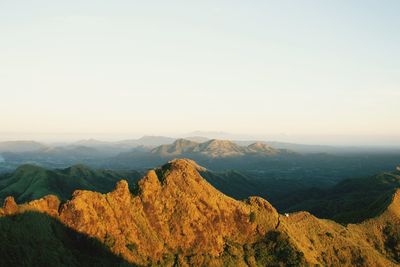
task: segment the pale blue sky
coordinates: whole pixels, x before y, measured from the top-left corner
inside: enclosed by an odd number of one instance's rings
[[[324,142],[323,136],[345,135],[350,136],[388,136],[400,145],[400,1],[97,1],[39,1],[0,0],[0,132],[25,134],[42,133],[70,133],[79,134],[98,133],[107,136],[126,134],[177,134],[196,130],[229,132],[237,134],[270,135],[319,136],[319,142]]]

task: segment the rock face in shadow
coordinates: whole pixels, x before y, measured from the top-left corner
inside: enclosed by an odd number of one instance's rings
[[[321,220],[306,212],[293,213],[288,216],[281,216],[264,198],[252,197],[244,201],[237,201],[223,194],[210,185],[198,172],[204,169],[191,160],[181,159],[171,161],[160,168],[150,171],[139,181],[136,194],[132,194],[125,179],[118,182],[114,191],[106,194],[82,190],[78,190],[73,193],[72,199],[61,205],[56,197],[50,196],[18,206],[12,198],[7,198],[0,215],[11,215],[31,210],[44,212],[56,218],[65,225],[79,232],[95,238],[103,243],[114,253],[121,256],[129,262],[141,265],[155,264],[169,266],[176,264],[196,266],[219,266],[224,264],[230,266],[255,266],[286,265],[299,266],[310,264],[345,266],[397,266],[397,244],[391,238],[388,247],[388,238],[400,232],[400,208],[399,191],[394,196],[392,202],[384,213],[378,217],[359,224],[344,226],[328,220]],[[390,235],[385,228],[388,224],[392,225]]]

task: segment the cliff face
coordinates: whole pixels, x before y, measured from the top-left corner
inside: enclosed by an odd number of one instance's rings
[[[234,200],[218,191],[202,178],[198,171],[202,169],[191,160],[174,160],[158,169],[149,171],[139,182],[137,193],[131,194],[126,181],[121,180],[112,192],[105,194],[90,191],[78,190],[74,192],[72,199],[61,205],[56,197],[50,196],[18,206],[12,198],[7,198],[0,215],[11,215],[27,211],[35,211],[46,212],[74,230],[96,238],[108,246],[113,253],[120,255],[128,261],[140,265],[159,264],[168,266],[178,262],[183,265],[192,265],[196,266],[230,264],[234,266],[249,266],[278,264],[282,260],[295,265],[313,264],[349,266],[353,265],[368,266],[395,266],[396,250],[387,250],[384,227],[387,223],[396,223],[399,228],[399,192],[395,195],[387,211],[377,218],[358,225],[343,226],[328,220],[321,220],[305,212],[282,216],[263,198],[253,197],[244,202]]]

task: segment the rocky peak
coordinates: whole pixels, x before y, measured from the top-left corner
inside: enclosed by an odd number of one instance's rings
[[[189,159],[175,159],[170,161],[166,164],[154,170],[150,170],[144,178],[139,181],[139,186],[140,192],[147,194],[150,192],[154,192],[163,188],[163,190],[174,190],[178,187],[184,186],[186,187],[181,189],[187,192],[197,189],[200,183],[207,183],[204,178],[200,177],[199,171],[206,171],[206,169],[200,166],[195,162]]]
[[[119,180],[121,181],[117,182],[114,192],[118,192],[124,194],[128,194],[129,192],[129,186],[127,181],[125,180]]]
[[[6,215],[12,215],[18,212],[18,206],[16,202],[15,201],[14,197],[10,196],[6,198],[3,205],[3,213]]]
[[[250,240],[257,240],[259,234],[263,234],[277,225],[278,213],[265,201],[255,201],[248,203],[237,201],[221,193],[213,187],[200,175],[199,171],[204,169],[193,161],[186,159],[175,159],[157,169],[149,171],[144,178],[138,182],[139,192],[136,196],[128,194],[128,187],[125,181],[119,182],[114,191],[104,195],[95,192],[81,191],[63,206],[60,217],[68,226],[95,237],[104,242],[112,241],[111,250],[122,255],[125,259],[138,264],[146,265],[159,260],[167,253],[187,255],[198,254],[206,254],[217,256],[222,253],[227,239],[240,243],[244,243]],[[261,223],[263,227],[258,227],[250,217],[257,217],[257,221]],[[130,246],[135,247],[134,251],[128,250]],[[253,213],[261,215],[249,215]]]
[[[22,213],[28,211],[34,211],[46,213],[51,216],[56,217],[58,216],[58,210],[60,205],[60,201],[57,196],[52,195],[48,195],[48,196],[19,205],[17,204],[12,196],[7,197],[4,202],[3,208],[0,210],[0,214],[9,215],[13,215],[18,213]]]
[[[53,195],[48,195],[44,197],[37,200],[34,200],[29,202],[25,204],[19,205],[19,212],[32,211],[42,212],[46,213],[51,216],[56,217],[58,216],[58,210],[60,206],[60,201],[57,196]]]
[[[190,159],[182,158],[184,159],[175,159],[170,161],[165,165],[161,168],[167,168],[170,170],[179,170],[182,172],[187,172],[202,171],[206,171],[206,168],[203,167],[199,165],[194,161]]]
[[[113,198],[117,199],[125,203],[129,203],[131,198],[131,194],[129,188],[128,182],[125,180],[119,180],[121,181],[117,182],[116,186],[114,190],[108,194]]]

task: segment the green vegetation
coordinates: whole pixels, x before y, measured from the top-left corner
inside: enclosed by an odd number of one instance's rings
[[[36,213],[25,213],[16,216],[0,218],[0,238],[1,242],[0,251],[0,258],[1,266],[133,266],[108,251],[106,247],[96,240],[76,232],[64,226],[56,220],[44,214]]]
[[[228,267],[239,266],[257,266],[261,267],[268,266],[277,266],[284,267],[288,266],[292,267],[301,266],[307,266],[303,253],[300,252],[290,243],[287,235],[281,232],[271,231],[265,235],[262,239],[255,243],[243,245],[229,240],[225,240],[225,245],[223,253],[218,257],[214,257],[208,254],[194,254],[189,256],[183,257],[178,254],[165,254],[162,260],[158,264],[157,266],[180,266],[181,262],[190,266],[224,266]]]
[[[133,243],[129,243],[131,244],[127,244],[126,246],[131,252],[135,252],[133,251],[137,250],[137,245]]]
[[[268,200],[280,213],[299,211],[308,211],[318,217],[331,219],[344,224],[349,223],[357,223],[369,218],[375,217],[385,210],[390,201],[395,190],[400,187],[400,171],[386,172],[381,174],[368,177],[347,179],[341,181],[331,186],[321,186],[324,182],[307,180],[301,181],[290,179],[263,178],[264,174],[249,172],[228,171],[222,172],[215,172],[207,171],[200,174],[215,187],[222,192],[237,199],[243,199],[253,195],[260,196]]]
[[[255,212],[251,212],[249,216],[249,219],[251,223],[254,223],[256,220],[256,213]]]
[[[396,226],[392,224],[388,224],[384,227],[383,232],[385,239],[385,249],[391,258],[395,260],[396,262],[400,263],[400,230],[399,226]]]
[[[140,173],[133,171],[128,172],[104,170],[94,170],[82,165],[77,165],[64,169],[54,170],[50,170],[40,167],[32,165],[21,165],[14,173],[0,175],[0,201],[2,202],[4,198],[11,195],[20,203],[25,202],[42,197],[49,194],[57,195],[62,201],[70,198],[73,191],[78,189],[91,190],[103,193],[112,191],[117,181],[121,179],[126,179],[132,188],[132,190],[137,180],[141,177]]]
[[[248,265],[253,266],[293,266],[291,267],[300,266],[306,266],[306,262],[303,253],[299,252],[289,241],[288,237],[284,233],[272,231],[265,235],[265,237],[256,243],[243,245],[227,240],[225,242],[225,246],[224,251],[220,257],[212,257],[208,255],[195,255],[187,258],[186,262],[190,265],[197,263],[197,265],[205,266],[212,265],[214,266],[218,265],[223,266],[244,266]]]
[[[396,171],[381,174],[366,178],[350,179],[345,180],[339,183],[335,186],[329,189],[312,189],[300,191],[288,196],[280,202],[280,207],[286,207],[282,210],[287,212],[305,210],[310,212],[318,217],[332,219],[341,223],[356,223],[376,216],[383,212],[390,203],[393,194],[396,189],[400,187],[400,173]]]
[[[246,252],[247,255],[253,255],[256,261],[258,266],[304,266],[305,264],[304,254],[296,250],[290,243],[287,236],[280,232],[271,231],[266,235],[264,239],[256,243],[250,248]]]

